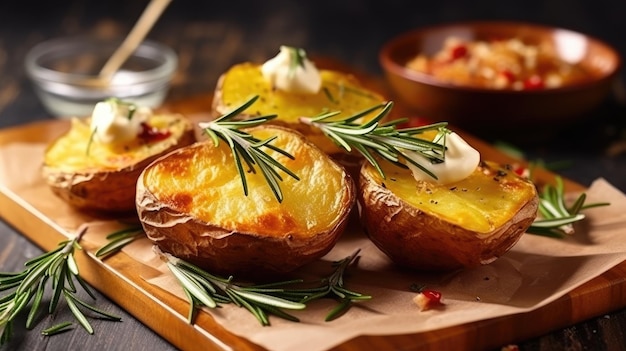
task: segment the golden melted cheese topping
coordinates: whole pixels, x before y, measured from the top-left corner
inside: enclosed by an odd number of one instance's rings
[[[289,122],[297,122],[300,116],[312,117],[328,111],[341,111],[341,117],[348,117],[385,101],[381,96],[360,86],[352,76],[335,71],[321,70],[322,88],[315,94],[299,94],[276,89],[263,77],[261,66],[250,63],[243,63],[233,67],[222,77],[221,88],[221,99],[224,105],[222,113],[241,105],[255,95],[260,95],[259,99],[244,112],[253,115],[278,114],[278,119]]]
[[[288,233],[311,235],[334,227],[345,213],[346,199],[350,194],[345,171],[319,150],[304,142],[301,136],[278,128],[265,127],[252,132],[258,139],[265,139],[276,134],[277,139],[271,143],[295,156],[295,161],[272,151],[267,152],[299,176],[298,181],[280,171],[283,181],[279,183],[285,197],[281,204],[277,201],[261,173],[246,173],[249,190],[248,196],[244,196],[241,179],[236,169],[231,151],[223,140],[216,148],[211,140],[178,150],[146,168],[141,180],[149,192],[154,195],[159,203],[181,213],[188,214],[201,221],[241,233],[263,233],[267,235],[281,237]]]
[[[71,127],[69,131],[49,146],[45,153],[44,163],[48,167],[53,167],[63,171],[70,172],[118,170],[135,164],[142,160],[166,150],[177,142],[189,126],[188,122],[178,115],[152,115],[148,121],[150,126],[158,130],[170,133],[165,139],[154,141],[138,138],[127,142],[110,144],[100,143],[92,139],[92,132],[90,128],[90,120],[74,118],[71,122]]]
[[[366,169],[367,174],[373,179],[406,202],[420,210],[470,230],[481,233],[488,233],[504,224],[510,219],[531,199],[536,195],[533,183],[516,176],[512,170],[508,170],[493,163],[482,163],[471,175],[460,181],[444,185],[423,181],[416,181],[413,177],[410,170],[400,168],[387,162],[381,162],[381,166],[386,175],[387,179],[383,180],[375,169],[369,165]]]

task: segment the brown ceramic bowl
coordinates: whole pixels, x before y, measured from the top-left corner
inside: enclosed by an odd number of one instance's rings
[[[519,22],[466,22],[417,29],[397,36],[384,45],[380,52],[379,59],[395,98],[418,115],[435,120],[443,120],[468,131],[499,131],[529,127],[546,126],[572,121],[588,114],[608,97],[621,63],[619,55],[614,49],[597,39],[569,30]],[[442,82],[433,76],[404,67],[407,62],[419,54],[424,54],[430,57],[441,49],[445,39],[452,36],[458,37],[468,41],[517,38],[530,45],[545,41],[552,43],[561,59],[571,64],[580,65],[589,76],[578,83],[555,88],[536,90],[500,90],[458,85]]]

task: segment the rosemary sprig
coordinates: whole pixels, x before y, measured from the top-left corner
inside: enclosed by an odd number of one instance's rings
[[[293,77],[298,67],[305,68],[305,62],[307,58],[306,52],[304,49],[292,47],[285,47],[289,50],[290,57],[290,61],[288,73],[289,77]]]
[[[190,309],[187,320],[192,324],[194,313],[196,308],[203,305],[210,308],[215,308],[220,303],[233,303],[240,307],[244,307],[253,314],[262,325],[269,325],[268,314],[274,314],[285,319],[297,321],[297,318],[283,311],[283,309],[299,310],[307,307],[302,303],[285,299],[274,294],[281,293],[281,289],[272,287],[262,288],[242,285],[233,281],[233,277],[225,278],[210,274],[196,266],[168,254],[163,254],[166,259],[167,266],[180,283],[190,302]]]
[[[28,305],[32,299],[32,303],[26,321],[26,328],[31,329],[34,324],[39,311],[47,283],[51,283],[52,297],[48,306],[48,314],[54,313],[62,296],[77,320],[86,331],[93,335],[93,329],[86,317],[81,310],[81,307],[94,312],[104,319],[118,321],[122,319],[102,311],[75,297],[77,281],[91,298],[95,299],[94,294],[79,275],[78,267],[74,258],[75,249],[81,249],[79,242],[88,229],[85,225],[73,239],[61,242],[57,248],[30,260],[25,263],[25,270],[18,273],[0,273],[0,291],[14,289],[11,293],[0,298],[0,345],[10,341],[14,320]],[[53,332],[59,330],[52,328]],[[59,329],[68,328],[64,326]]]
[[[565,199],[564,184],[561,177],[555,176],[556,185],[545,184],[539,195],[539,213],[541,217],[535,220],[527,230],[527,233],[555,237],[560,237],[574,234],[574,223],[584,219],[585,215],[579,212],[585,209],[602,206],[611,205],[608,203],[601,203],[585,204],[586,197],[586,193],[581,193],[571,206],[567,206]]]
[[[318,128],[328,137],[341,147],[350,152],[354,149],[363,155],[377,170],[384,179],[386,177],[374,154],[398,166],[406,168],[405,164],[400,161],[400,157],[414,165],[431,177],[437,179],[436,175],[414,160],[414,155],[416,154],[424,157],[433,163],[440,163],[445,161],[445,137],[450,132],[446,127],[448,123],[442,122],[420,127],[397,129],[396,125],[405,120],[395,120],[381,125],[381,120],[389,113],[393,106],[393,102],[386,102],[372,107],[349,117],[339,120],[330,119],[340,113],[339,111],[325,113],[315,117],[301,117],[300,122]],[[439,132],[433,141],[415,137],[431,129]],[[380,110],[374,118],[362,124],[357,123],[358,120],[376,110]]]
[[[284,180],[277,170],[282,171],[294,179],[299,180],[298,176],[267,153],[262,148],[267,148],[291,159],[295,159],[290,153],[270,144],[276,137],[260,140],[241,129],[257,126],[275,118],[276,115],[259,116],[243,120],[234,120],[234,118],[255,102],[259,96],[255,96],[234,110],[210,122],[203,122],[199,123],[200,128],[213,139],[214,145],[218,145],[220,139],[226,142],[230,148],[234,158],[236,166],[242,182],[244,194],[248,196],[248,186],[242,160],[246,163],[249,172],[256,173],[256,166],[260,170],[278,201],[282,203],[283,195],[278,182]]]
[[[347,270],[351,265],[355,265],[358,260],[359,249],[351,255],[341,260],[333,262],[335,269],[328,277],[321,279],[321,286],[313,288],[285,291],[286,294],[293,296],[302,296],[301,302],[306,303],[310,301],[322,298],[337,298],[340,303],[327,314],[325,321],[330,321],[336,319],[347,311],[351,306],[354,301],[367,300],[373,298],[369,295],[362,294],[348,289],[344,286],[344,280]]]
[[[108,243],[98,249],[95,253],[95,257],[103,257],[117,252],[127,245],[139,238],[145,235],[141,226],[133,226],[133,227],[122,229],[107,235]]]
[[[331,311],[326,318],[327,322],[336,318],[348,309],[353,301],[370,299],[372,296],[361,294],[344,288],[344,276],[347,268],[356,261],[358,251],[351,256],[340,261],[334,262],[335,270],[330,276],[321,280],[321,285],[310,288],[287,288],[304,282],[300,279],[260,285],[248,285],[235,282],[232,276],[228,278],[220,277],[209,273],[192,264],[165,253],[161,254],[170,270],[179,282],[190,303],[190,309],[188,315],[188,321],[192,324],[196,308],[203,306],[216,309],[220,304],[233,303],[240,307],[246,308],[264,326],[270,325],[269,314],[291,321],[298,322],[298,318],[283,310],[303,310],[308,302],[326,297],[338,297],[340,301],[339,305]]]

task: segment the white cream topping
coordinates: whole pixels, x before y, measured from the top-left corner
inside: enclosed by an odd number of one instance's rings
[[[262,65],[261,70],[264,77],[275,88],[287,92],[298,93],[315,94],[319,92],[321,88],[321,75],[313,63],[307,59],[304,50],[285,46],[281,46],[280,51],[275,57],[267,61]]]
[[[110,99],[97,103],[92,113],[90,130],[95,131],[94,140],[101,143],[110,144],[128,141],[138,137],[141,130],[141,124],[147,121],[152,114],[152,110],[147,107],[140,107],[114,99]]]
[[[445,161],[440,163],[433,163],[427,158],[415,152],[409,152],[409,157],[417,163],[437,176],[436,180],[416,166],[407,161],[407,165],[412,172],[415,179],[419,181],[428,181],[440,184],[447,184],[462,180],[474,172],[480,161],[480,153],[472,147],[462,138],[458,134],[451,132],[446,136],[445,145],[447,149],[445,152]],[[444,139],[442,137],[434,142],[442,144]]]

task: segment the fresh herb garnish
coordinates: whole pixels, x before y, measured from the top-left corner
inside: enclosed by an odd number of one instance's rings
[[[109,255],[119,251],[125,246],[130,243],[139,238],[144,236],[143,228],[140,226],[133,226],[133,227],[122,229],[107,235],[106,239],[110,241],[103,246],[98,249],[95,253],[95,257],[101,257]]]
[[[304,303],[321,298],[332,297],[339,299],[339,304],[327,314],[325,320],[330,321],[340,316],[348,310],[354,301],[365,300],[370,300],[372,296],[359,293],[345,288],[344,281],[347,269],[352,265],[357,263],[360,250],[357,250],[350,256],[338,261],[333,262],[334,271],[328,277],[321,279],[321,286],[313,288],[287,291],[288,293],[295,296],[301,295],[304,298],[300,301]]]
[[[104,100],[104,101],[110,104],[121,105],[126,106],[128,111],[127,116],[126,116],[128,120],[131,120],[137,110],[137,104],[134,103],[129,101],[125,101],[119,98],[115,97],[111,97]]]
[[[440,163],[445,161],[445,139],[449,131],[446,122],[442,122],[420,127],[397,129],[396,125],[403,123],[403,119],[396,120],[381,124],[381,120],[389,113],[393,106],[393,102],[386,102],[372,107],[347,118],[337,120],[332,118],[341,112],[330,112],[314,117],[301,117],[300,122],[318,128],[328,137],[350,153],[354,149],[363,155],[377,170],[384,179],[385,175],[375,156],[375,154],[390,162],[403,168],[408,167],[399,159],[402,157],[436,180],[437,176],[413,159],[415,153],[426,158],[433,163]],[[434,130],[440,132],[433,141],[416,137],[417,135]],[[360,119],[376,110],[380,110],[373,118],[364,123],[356,123]]]
[[[352,255],[340,261],[334,262],[335,270],[330,276],[321,280],[321,284],[312,288],[287,288],[304,282],[300,279],[268,284],[258,285],[242,284],[235,282],[233,277],[225,278],[211,274],[194,265],[166,253],[161,253],[170,270],[180,283],[190,303],[188,319],[192,324],[197,307],[202,306],[213,308],[225,303],[233,303],[240,307],[246,308],[264,326],[270,325],[269,314],[291,321],[298,322],[298,318],[283,310],[303,310],[308,302],[326,297],[339,297],[340,304],[327,315],[326,320],[329,321],[339,316],[348,309],[353,301],[370,299],[372,296],[361,294],[344,288],[344,278],[347,268],[356,261],[358,251]]]
[[[86,156],[89,157],[90,155],[90,153],[91,147],[94,141],[96,133],[97,133],[97,127],[96,127],[91,131],[90,136],[87,144],[86,151]]]
[[[298,176],[267,153],[262,148],[268,148],[290,159],[295,159],[290,153],[270,144],[276,137],[260,140],[241,129],[260,125],[276,117],[276,115],[269,115],[254,117],[243,120],[233,119],[258,100],[258,96],[254,96],[242,105],[228,113],[210,122],[202,122],[198,124],[213,140],[216,147],[220,139],[226,142],[230,148],[236,164],[242,183],[244,194],[248,196],[248,187],[242,158],[251,173],[256,173],[256,166],[260,170],[278,201],[282,203],[283,195],[278,182],[284,180],[277,170],[281,170],[294,179],[299,180]]]
[[[580,213],[582,210],[594,207],[611,205],[608,203],[601,203],[585,204],[586,197],[586,193],[581,193],[571,206],[567,206],[565,198],[564,185],[562,178],[556,175],[556,185],[545,184],[539,194],[539,212],[541,217],[535,220],[527,230],[526,233],[555,237],[560,237],[574,234],[574,229],[573,224],[585,218],[584,214]]]
[[[290,56],[290,61],[288,73],[289,77],[293,77],[298,67],[305,68],[305,62],[307,58],[305,50],[300,48],[290,47],[285,47],[289,50]]]
[[[52,289],[52,297],[48,306],[48,314],[54,313],[62,296],[76,319],[88,333],[93,334],[93,328],[80,308],[87,309],[105,319],[118,321],[122,318],[106,313],[75,297],[77,281],[91,298],[95,299],[94,295],[80,276],[74,255],[76,249],[81,249],[79,242],[85,233],[87,227],[83,227],[73,239],[61,242],[57,248],[30,260],[25,263],[26,269],[18,273],[0,273],[0,291],[14,289],[11,293],[0,298],[0,346],[10,340],[14,321],[20,312],[26,308],[32,299],[32,303],[26,321],[26,328],[30,329],[35,323],[47,284],[49,281]],[[70,326],[64,323],[63,324],[48,328],[46,334],[54,334]]]

